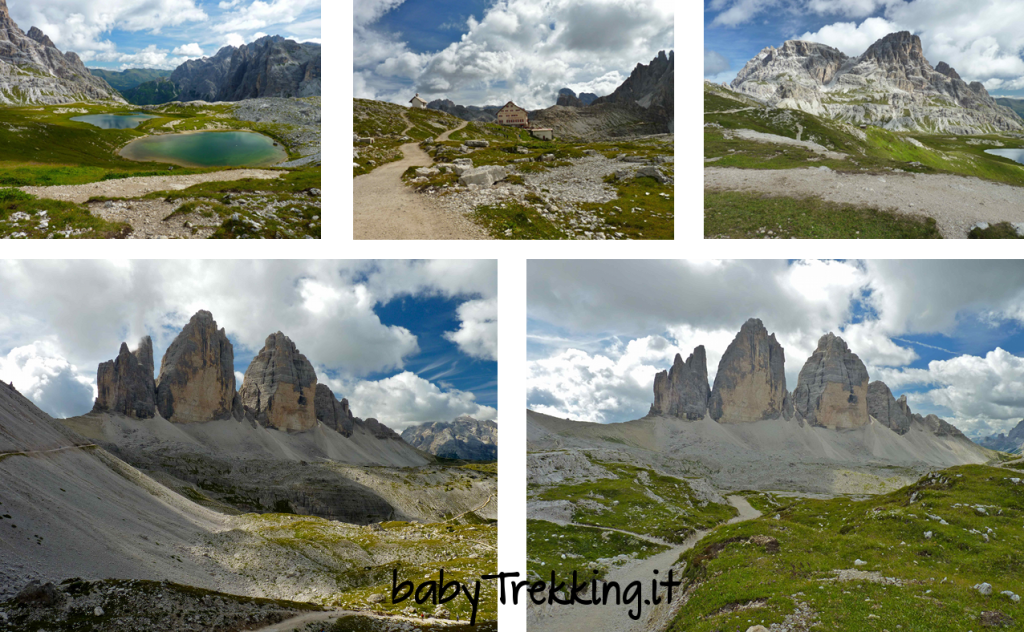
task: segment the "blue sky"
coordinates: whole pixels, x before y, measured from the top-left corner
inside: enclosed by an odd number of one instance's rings
[[[913,412],[939,415],[975,437],[1009,429],[1024,417],[1024,261],[739,261],[717,262],[657,261],[578,262],[540,261],[528,265],[528,407],[559,416],[606,422],[626,421],[644,416],[651,404],[654,373],[669,368],[677,352],[685,358],[701,343],[707,349],[709,377],[712,383],[722,354],[746,318],[758,317],[784,346],[788,389],[795,388],[799,371],[822,335],[831,331],[843,337],[868,368],[869,377],[887,383],[897,397],[906,392]]]
[[[338,397],[347,397],[356,416],[375,417],[398,431],[410,424],[426,421],[448,421],[463,414],[492,419],[497,416],[497,285],[495,261],[432,261],[130,261],[126,262],[0,261],[0,368],[0,380],[10,382],[47,412],[60,417],[84,414],[93,404],[97,364],[115,357],[123,340],[133,349],[144,334],[153,337],[156,374],[165,350],[196,311],[207,309],[233,344],[237,384],[269,334],[282,330],[311,362],[321,383],[329,385]],[[66,288],[59,296],[51,292],[54,287]]]
[[[9,11],[17,24],[26,32],[33,26],[37,26],[52,39],[60,50],[77,52],[89,67],[116,69],[136,67],[172,69],[187,59],[212,55],[225,45],[238,45],[253,41],[264,35],[279,35],[299,41],[321,42],[321,0],[106,0],[102,3],[91,0],[8,0]]]
[[[746,62],[767,46],[777,46],[789,39],[804,39],[834,46],[852,57],[861,54],[871,43],[891,32],[906,30],[921,36],[925,56],[934,67],[942,60],[953,66],[966,81],[981,81],[993,95],[1024,97],[1024,31],[1018,27],[1024,20],[1024,4],[1016,0],[980,0],[973,2],[958,0],[704,0],[705,78],[716,82],[731,81]]]
[[[674,48],[674,0],[492,0],[455,3],[432,0],[362,0],[354,4],[354,96],[406,104],[416,92],[430,100],[443,97],[464,105],[505,104],[509,99],[531,110],[554,106],[560,88],[608,95],[627,78],[637,63],[648,63],[661,51]]]

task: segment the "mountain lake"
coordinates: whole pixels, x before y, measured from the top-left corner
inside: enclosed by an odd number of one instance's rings
[[[265,167],[287,160],[287,152],[271,138],[254,132],[237,131],[221,132],[209,132],[205,131],[149,136],[134,140],[120,150],[120,156],[133,161],[169,163],[184,167],[208,167],[233,166]]]
[[[1024,164],[1024,149],[986,149],[985,153],[996,155],[1012,160],[1019,163]]]
[[[83,122],[104,129],[133,129],[146,120],[158,117],[154,116],[138,113],[127,115],[101,114],[80,116],[69,119],[78,122]]]

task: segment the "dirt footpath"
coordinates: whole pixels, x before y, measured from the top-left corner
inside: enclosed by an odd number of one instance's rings
[[[460,213],[443,210],[428,196],[418,194],[402,182],[401,176],[410,166],[428,166],[433,164],[433,159],[414,142],[402,145],[400,149],[404,157],[396,162],[388,163],[354,179],[354,238],[362,240],[397,239],[445,240],[460,239],[490,239],[487,233]],[[449,134],[465,127],[467,123],[463,123],[459,128],[442,133],[437,137],[438,141],[446,140]]]
[[[206,182],[217,182],[247,179],[276,179],[286,172],[251,169],[238,169],[191,175],[135,177],[111,180],[79,185],[68,185],[41,187],[20,187],[23,192],[42,198],[72,202],[81,204],[94,197],[113,197],[134,198],[158,191],[173,191],[182,190],[194,185]]]
[[[704,167],[704,185],[706,190],[762,192],[768,195],[794,197],[813,196],[833,202],[860,205],[881,209],[893,209],[903,214],[933,217],[943,238],[966,238],[972,226],[978,222],[998,223],[1005,221],[1013,223],[1024,222],[1024,188],[964,176],[903,173],[888,173],[881,175],[842,174],[818,168],[777,170]]]

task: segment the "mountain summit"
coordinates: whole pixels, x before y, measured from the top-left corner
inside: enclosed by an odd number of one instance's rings
[[[746,64],[731,84],[732,88],[775,107],[796,109],[861,125],[873,125],[896,131],[922,131],[959,134],[980,134],[1024,129],[1024,121],[1011,110],[998,104],[979,82],[966,83],[945,61],[934,67],[925,59],[920,37],[904,31],[890,34],[877,41],[858,57],[849,57],[837,49],[819,43],[790,40],[778,48],[768,46]]]
[[[40,104],[53,105],[87,101],[124,101],[103,79],[94,76],[87,70],[78,55],[72,52],[61,53],[46,34],[36,27],[32,27],[26,35],[11,18],[5,0],[0,0],[0,105],[15,104]]]

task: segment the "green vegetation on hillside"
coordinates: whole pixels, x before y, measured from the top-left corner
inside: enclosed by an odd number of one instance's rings
[[[1014,98],[1006,98],[1004,97],[995,99],[998,104],[1008,107],[1024,119],[1024,99]]]
[[[157,69],[140,69],[136,68],[119,71],[89,68],[89,72],[93,75],[102,78],[112,87],[122,93],[143,83],[153,81],[158,81],[170,77],[172,71]]]
[[[166,80],[160,80],[158,81],[149,81],[129,89],[123,90],[122,94],[128,102],[137,105],[154,105],[166,103],[176,100],[178,96],[176,84]]]
[[[807,238],[840,239],[848,238],[863,239],[896,238],[907,239],[940,239],[941,235],[933,218],[904,215],[890,210],[871,209],[851,204],[841,204],[810,197],[797,198],[765,195],[757,193],[706,190],[704,197],[705,218],[704,233],[707,238],[770,239]]]
[[[358,155],[354,159],[354,176],[368,173],[380,165],[402,159],[399,148],[402,144],[432,138],[463,123],[460,119],[439,111],[423,109],[414,109],[401,105],[366,99],[356,98],[354,102],[354,134],[361,138],[373,138],[372,144],[356,143],[354,149]]]
[[[1024,594],[1024,532],[1024,485],[1012,481],[1013,471],[985,466],[961,466],[928,475],[914,484],[887,495],[860,500],[841,497],[830,500],[793,499],[763,494],[763,518],[717,528],[683,556],[689,599],[669,628],[674,631],[699,632],[745,630],[752,625],[790,624],[790,629],[816,629],[856,632],[863,630],[927,630],[931,632],[959,632],[991,626],[1015,627],[1024,622],[1024,604],[1002,591]],[[992,593],[986,596],[974,586],[990,583]]]
[[[842,174],[883,175],[887,173],[952,174],[1024,187],[1024,170],[1017,162],[984,152],[994,147],[1023,148],[1024,139],[1017,135],[960,136],[922,132],[894,132],[875,126],[858,126],[796,110],[769,108],[751,99],[706,83],[704,93],[704,153],[706,166],[769,170],[823,168]],[[814,238],[895,238],[940,237],[923,208],[921,219],[903,217],[882,209],[867,209],[802,198],[707,191],[705,197],[705,237],[763,237],[771,230],[775,237]],[[806,147],[751,140],[734,135],[731,130],[746,130],[817,143],[833,154],[824,155]]]

